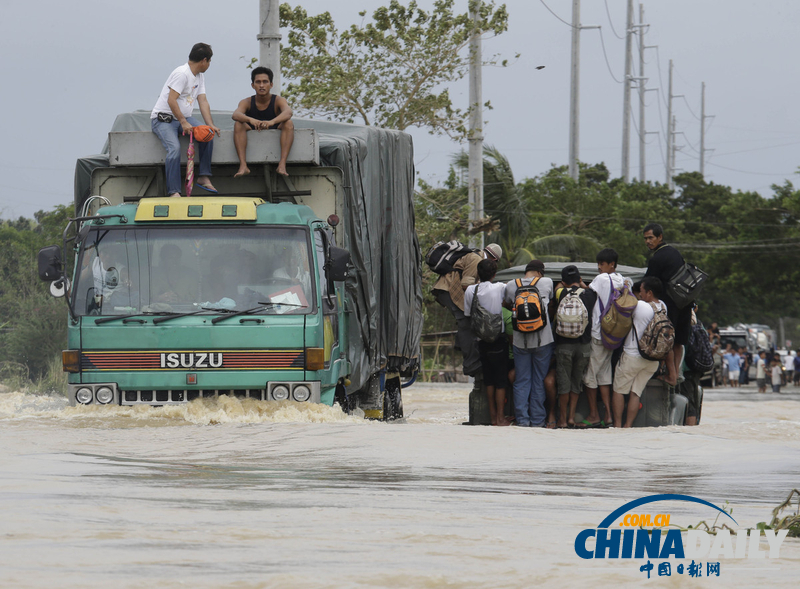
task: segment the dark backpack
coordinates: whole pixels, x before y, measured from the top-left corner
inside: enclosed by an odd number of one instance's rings
[[[666,284],[666,291],[675,304],[679,309],[683,309],[692,303],[699,295],[708,279],[708,274],[704,272],[694,265],[689,263],[685,263],[670,279]]]
[[[462,257],[471,253],[476,253],[480,251],[469,247],[458,241],[455,240],[447,242],[438,242],[429,249],[425,256],[425,261],[432,271],[441,275],[445,275],[454,271],[454,264]]]
[[[547,315],[543,310],[541,299],[536,285],[539,280],[539,276],[532,281],[530,285],[523,285],[522,279],[516,279],[515,283],[517,287],[515,292],[514,301],[512,309],[512,326],[514,330],[524,333],[534,333],[544,328],[547,324]]]
[[[505,331],[505,326],[502,314],[492,314],[483,307],[478,300],[478,289],[480,285],[476,285],[473,294],[472,302],[470,308],[470,324],[473,334],[483,341],[489,343],[495,342]]]
[[[713,349],[707,332],[703,325],[698,321],[691,329],[686,350],[686,364],[692,371],[705,373],[714,367]]]

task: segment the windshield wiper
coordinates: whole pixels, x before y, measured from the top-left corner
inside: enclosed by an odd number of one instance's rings
[[[255,313],[276,305],[281,305],[289,307],[297,307],[304,308],[308,306],[306,305],[274,302],[259,302],[259,306],[249,309],[233,313],[228,315],[217,317],[211,320],[212,324],[215,324],[221,321],[238,316]]]
[[[191,312],[179,313],[171,313],[171,314],[153,319],[153,324],[157,324],[180,317],[190,316],[206,312],[232,313],[233,311],[229,309],[221,308],[210,308],[204,307],[199,310]]]
[[[207,311],[220,312],[224,312],[228,313],[233,312],[229,309],[217,308],[202,308],[201,310],[185,313],[175,313],[166,311],[162,312],[142,312],[130,314],[114,316],[102,317],[94,320],[96,324],[101,324],[118,320],[123,320],[143,316],[159,316],[153,319],[153,323],[157,324],[161,322],[180,317],[197,314]]]
[[[94,320],[96,324],[101,324],[113,321],[120,320],[128,319],[134,317],[138,317],[143,315],[147,316],[152,315],[161,315],[164,313],[158,312],[140,312],[136,313],[123,315],[103,317]]]

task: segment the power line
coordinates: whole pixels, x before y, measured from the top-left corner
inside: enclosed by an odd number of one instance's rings
[[[747,171],[728,167],[708,161],[706,163],[710,165],[731,171],[747,174],[755,175],[774,176],[788,176],[798,173],[795,171],[787,173],[770,173]]]
[[[681,95],[681,96],[686,104],[686,105],[690,112],[694,117],[696,119],[699,121],[701,119],[694,112],[691,108],[688,101],[685,96],[686,95]]]
[[[622,81],[617,79],[614,75],[609,62],[607,55],[603,37],[602,28],[598,26],[597,29],[600,34],[601,45],[602,47],[603,53],[605,60],[609,73],[614,81],[620,84],[624,83]]]
[[[571,28],[579,28],[581,27],[576,27],[570,23],[566,21],[557,15],[544,1],[545,0],[540,0],[541,4],[555,17],[560,21],[565,24]]]
[[[604,0],[607,15],[610,27],[613,33],[617,38],[621,40],[625,38],[624,37],[619,35],[614,28],[609,9],[607,0]]]

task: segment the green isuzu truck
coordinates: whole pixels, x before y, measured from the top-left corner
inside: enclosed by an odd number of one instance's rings
[[[40,277],[51,282],[51,293],[65,298],[69,310],[68,349],[63,352],[64,369],[68,372],[70,404],[167,405],[226,394],[245,398],[332,404],[339,401],[349,411],[359,406],[369,418],[390,419],[402,416],[401,378],[411,383],[418,369],[422,316],[420,251],[413,225],[413,151],[410,136],[399,132],[330,122],[294,120],[297,132],[289,160],[289,177],[276,175],[279,131],[250,132],[247,156],[251,175],[233,179],[238,163],[233,145],[231,121],[215,141],[212,165],[218,195],[200,197],[196,186],[190,198],[164,198],[164,149],[150,130],[149,112],[139,111],[117,116],[102,154],[77,160],[75,184],[76,217],[65,228],[63,245],[44,248],[39,255]],[[230,121],[230,113],[214,112],[217,123]]]

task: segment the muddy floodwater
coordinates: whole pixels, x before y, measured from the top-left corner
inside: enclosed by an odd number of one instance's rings
[[[688,574],[659,577],[641,572],[642,559],[582,560],[573,547],[580,530],[594,528],[613,510],[639,497],[664,493],[689,495],[730,508],[741,529],[772,519],[771,510],[800,485],[800,388],[781,395],[756,395],[751,388],[707,391],[701,426],[586,431],[461,426],[467,418],[468,385],[417,385],[404,391],[406,419],[396,424],[368,422],[334,408],[230,399],[195,401],[186,406],[157,408],[67,407],[64,398],[0,392],[0,587],[244,587],[471,587],[586,586],[797,587],[800,576],[800,539],[785,539],[778,559],[720,559],[720,576],[690,578]],[[685,526],[714,518],[715,512],[696,504],[672,502],[642,512],[672,514],[670,523]]]

